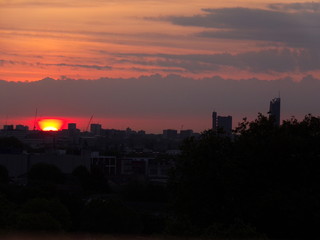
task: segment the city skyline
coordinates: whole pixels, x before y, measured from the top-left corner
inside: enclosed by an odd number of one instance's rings
[[[157,76],[156,80],[152,79],[156,76],[136,79],[138,83],[134,82],[133,79],[101,79],[94,81],[62,80],[46,79],[35,82],[17,83],[2,81],[0,91],[0,125],[13,124],[21,124],[28,125],[31,129],[34,123],[35,110],[38,109],[37,118],[60,118],[65,119],[69,122],[77,122],[81,130],[86,128],[91,117],[93,114],[93,123],[101,123],[105,128],[125,129],[129,127],[136,130],[143,129],[148,132],[159,133],[164,129],[192,129],[199,132],[212,128],[211,113],[214,109],[222,115],[232,115],[234,128],[245,118],[252,120],[260,113],[267,115],[269,108],[269,101],[275,97],[281,90],[282,100],[282,120],[290,119],[294,115],[297,119],[301,119],[308,114],[319,115],[318,103],[320,99],[317,89],[320,89],[320,81],[310,76],[306,77],[301,81],[296,82],[289,78],[272,81],[262,81],[257,79],[237,80],[225,80],[215,77],[195,81],[181,76],[173,75],[166,77]]]

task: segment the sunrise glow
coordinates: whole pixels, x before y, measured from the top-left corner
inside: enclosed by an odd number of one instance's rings
[[[64,121],[60,119],[43,119],[38,121],[39,128],[43,131],[57,131],[61,130],[64,124]]]

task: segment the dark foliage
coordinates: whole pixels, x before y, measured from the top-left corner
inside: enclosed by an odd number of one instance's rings
[[[15,205],[9,201],[8,200],[7,198],[0,193],[0,231],[9,229],[12,224],[14,216],[13,217],[14,213]]]
[[[28,182],[32,184],[62,184],[65,180],[64,176],[60,169],[57,167],[53,165],[44,163],[37,163],[32,166],[28,173]]]
[[[9,181],[9,177],[7,168],[4,166],[0,165],[0,184],[7,184]]]
[[[140,233],[142,230],[142,224],[139,215],[124,205],[120,201],[112,200],[95,199],[89,201],[86,205],[82,213],[81,224],[82,222],[81,229],[84,231],[98,233],[118,233],[127,234]]]
[[[70,220],[70,216],[68,211],[66,207],[57,200],[37,199],[32,199],[27,202],[23,205],[18,213],[17,218],[17,224],[16,228],[20,230],[27,231],[57,231],[68,230],[71,224]]]
[[[147,183],[143,181],[139,181],[135,179],[126,184],[123,188],[121,192],[121,196],[125,199],[129,201],[151,202],[166,202],[167,200],[167,194],[166,187],[158,184]]]
[[[0,153],[5,154],[17,154],[21,153],[24,149],[25,147],[23,143],[16,138],[14,137],[3,137],[1,138],[0,139]]]
[[[85,195],[92,194],[104,194],[109,192],[110,191],[108,183],[108,180],[103,173],[100,168],[92,168],[90,173],[85,166],[79,166],[72,171],[72,175],[78,179]]]
[[[240,235],[233,226],[244,226],[249,236],[256,231],[267,234],[272,237],[299,237],[318,234],[317,227],[320,223],[320,187],[318,183],[320,179],[320,119],[309,115],[299,123],[295,118],[285,122],[279,127],[275,126],[272,120],[260,114],[254,122],[243,121],[236,131],[236,136],[234,141],[224,137],[220,137],[211,131],[204,132],[199,140],[189,139],[182,147],[183,153],[169,182],[172,195],[172,207],[174,215],[170,222],[184,232],[198,234],[205,232],[219,232],[234,231],[235,236]]]

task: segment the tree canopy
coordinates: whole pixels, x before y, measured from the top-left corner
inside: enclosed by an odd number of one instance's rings
[[[236,128],[234,140],[221,136],[210,130],[203,133],[199,139],[191,138],[184,142],[181,155],[172,174],[169,185],[172,193],[172,207],[176,221],[184,225],[179,228],[186,228],[196,234],[214,229],[224,232],[232,226],[246,226],[251,235],[253,229],[273,237],[303,236],[315,234],[320,221],[320,187],[318,183],[320,179],[320,118],[308,115],[300,122],[294,118],[286,121],[279,127],[274,125],[273,120],[259,114],[257,119],[251,122],[245,120]]]

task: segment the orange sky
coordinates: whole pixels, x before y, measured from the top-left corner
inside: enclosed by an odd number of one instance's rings
[[[150,54],[173,54],[177,55],[194,54],[238,53],[278,47],[265,41],[203,38],[196,35],[207,28],[199,26],[183,26],[159,19],[171,16],[191,16],[204,14],[203,9],[235,8],[236,7],[266,9],[268,5],[280,1],[231,1],[221,0],[217,1],[205,0],[157,0],[153,1],[137,0],[97,1],[79,0],[64,1],[60,0],[39,0],[35,1],[25,0],[0,0],[0,79],[11,81],[30,81],[39,80],[48,76],[58,79],[62,76],[78,79],[94,79],[102,77],[134,77],[159,73],[165,75],[170,72],[197,78],[216,75],[227,77],[250,77],[254,76],[271,79],[275,76],[287,76],[289,73],[267,73],[251,72],[245,69],[222,67],[218,69],[192,72],[179,66],[170,66],[157,65],[157,57],[144,57],[145,64],[141,64],[140,58],[127,55]],[[285,1],[286,4],[293,2],[304,2],[302,1]]]

